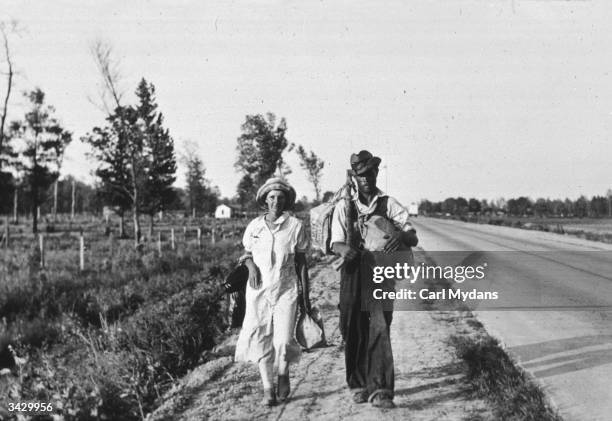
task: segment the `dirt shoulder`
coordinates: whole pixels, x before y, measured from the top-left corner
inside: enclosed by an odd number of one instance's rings
[[[288,402],[273,408],[261,406],[261,387],[257,367],[250,364],[234,363],[232,358],[236,334],[216,349],[218,358],[200,366],[182,379],[179,385],[166,395],[164,404],[154,413],[149,416],[148,420],[244,420],[248,419],[295,420],[317,419],[322,420],[370,420],[374,419],[395,420],[442,420],[491,419],[492,412],[487,403],[474,397],[473,389],[465,378],[462,362],[455,356],[454,348],[447,342],[451,335],[477,335],[479,330],[470,315],[456,312],[416,311],[395,312],[391,330],[396,371],[396,409],[383,411],[366,404],[354,404],[346,388],[342,343],[338,328],[338,313],[337,309],[339,282],[338,275],[327,261],[312,269],[312,302],[321,310],[330,347],[303,353],[301,360],[291,368],[291,396]]]

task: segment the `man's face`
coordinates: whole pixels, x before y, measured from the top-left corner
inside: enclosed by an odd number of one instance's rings
[[[355,176],[357,182],[358,188],[360,193],[366,194],[370,194],[375,192],[377,188],[376,186],[376,182],[378,171],[378,169],[371,169],[366,172]]]

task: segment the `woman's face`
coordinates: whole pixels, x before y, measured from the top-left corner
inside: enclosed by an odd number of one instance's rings
[[[286,199],[284,192],[277,190],[271,190],[266,197],[266,203],[269,211],[275,215],[279,216],[283,211],[285,207]]]

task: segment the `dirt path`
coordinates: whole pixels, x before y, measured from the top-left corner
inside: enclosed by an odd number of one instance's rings
[[[428,311],[395,312],[392,327],[392,336],[396,373],[396,409],[383,411],[366,404],[354,405],[345,385],[344,357],[338,326],[338,274],[327,264],[320,264],[312,270],[313,285],[311,293],[313,304],[321,309],[330,346],[303,354],[300,362],[292,366],[291,377],[292,393],[288,402],[273,408],[262,407],[260,382],[256,365],[233,363],[232,357],[235,335],[217,349],[221,357],[199,367],[183,379],[180,385],[168,394],[163,406],[147,419],[154,420],[237,420],[258,419],[281,420],[373,420],[457,420],[492,419],[486,402],[472,397],[470,386],[463,377],[461,365],[446,340],[453,334],[470,332],[469,320],[457,314]]]

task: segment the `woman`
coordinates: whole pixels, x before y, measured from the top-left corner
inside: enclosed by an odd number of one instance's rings
[[[241,259],[249,269],[249,278],[246,290],[246,310],[243,324],[236,347],[235,361],[258,362],[264,393],[264,404],[271,406],[277,404],[277,398],[283,402],[290,394],[289,363],[298,361],[301,350],[294,338],[298,301],[298,282],[301,282],[302,297],[300,301],[303,306],[310,309],[308,275],[305,253],[309,246],[309,241],[301,221],[286,211],[294,205],[296,194],[294,189],[282,178],[271,178],[257,191],[257,202],[267,209],[266,213],[250,222],[245,231],[243,241],[246,253]],[[276,365],[278,372],[277,390],[275,391],[273,381],[273,370]]]

